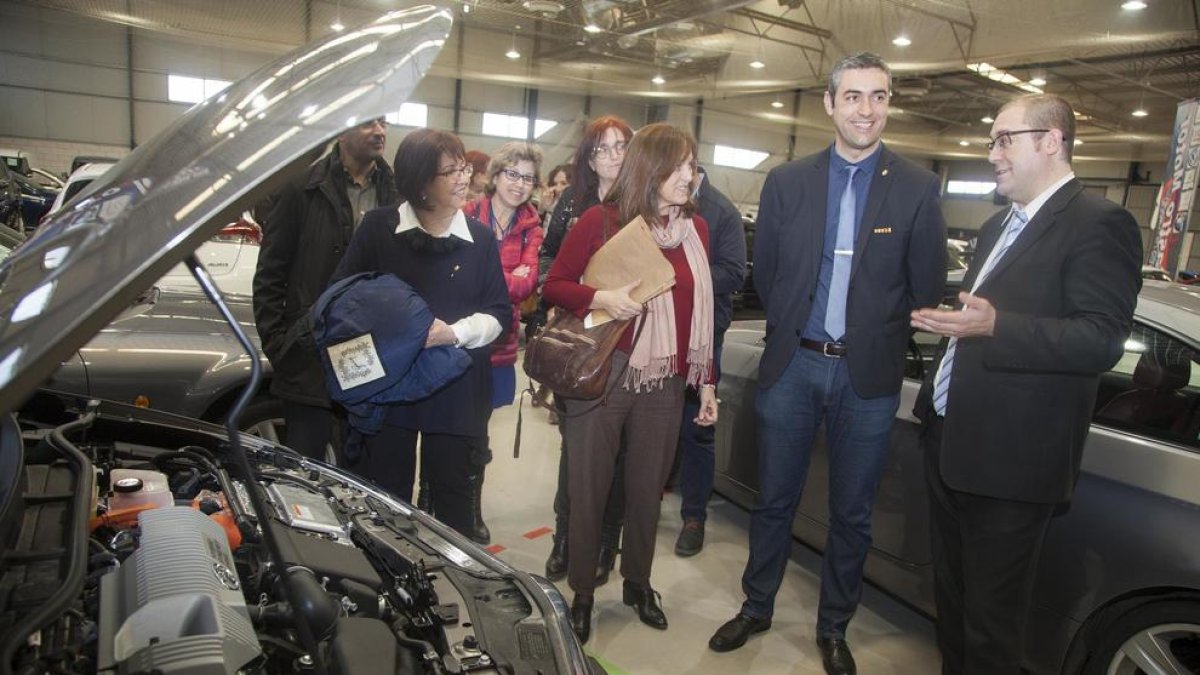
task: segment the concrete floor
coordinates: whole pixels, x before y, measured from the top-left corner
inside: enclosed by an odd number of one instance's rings
[[[815,675],[824,673],[814,638],[820,556],[797,542],[778,597],[772,628],[731,653],[717,654],[706,647],[712,632],[737,613],[743,599],[739,581],[748,553],[748,512],[715,494],[710,504],[705,549],[697,556],[685,559],[674,556],[673,547],[680,528],[678,495],[664,495],[652,583],[661,594],[670,629],[661,632],[639,623],[632,608],[622,605],[620,576],[615,571],[607,585],[597,589],[592,637],[585,649],[603,663],[610,673],[722,675],[732,673]],[[552,504],[556,482],[560,439],[558,427],[548,424],[548,412],[525,403],[519,459],[512,456],[517,409],[514,405],[494,411],[490,431],[495,458],[489,467],[484,492],[484,515],[492,534],[492,552],[516,567],[543,575],[554,523]],[[862,604],[846,636],[863,675],[928,675],[939,671],[939,661],[930,620],[868,585]],[[559,585],[569,602],[572,596],[564,580]]]

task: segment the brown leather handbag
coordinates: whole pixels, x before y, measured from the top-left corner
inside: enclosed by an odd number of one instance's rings
[[[605,387],[610,375],[613,353],[630,320],[612,320],[591,329],[585,328],[581,319],[571,312],[554,307],[547,322],[526,345],[523,366],[525,372],[531,379],[543,384],[557,395],[566,398],[589,400],[598,398],[605,393]]]

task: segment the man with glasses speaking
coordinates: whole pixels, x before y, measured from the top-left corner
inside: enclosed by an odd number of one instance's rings
[[[1075,127],[1073,110],[1060,96],[1027,95],[1003,105],[993,124],[988,156],[995,169],[997,192],[1013,202],[982,225],[977,253],[965,277],[956,310],[922,309],[912,312],[912,326],[947,337],[917,400],[915,413],[923,420],[936,580],[937,634],[944,674],[1017,675],[1021,670],[1025,633],[1041,543],[1055,509],[1071,500],[1100,378],[1122,355],[1140,285],[1141,239],[1135,219],[1119,205],[1085,191],[1071,167]]]
[[[351,239],[352,233],[366,211],[397,201],[393,172],[383,158],[388,123],[381,117],[348,128],[340,134],[330,153],[310,166],[299,179],[285,186],[273,199],[267,219],[253,283],[253,310],[262,347],[273,368],[271,393],[283,401],[288,446],[311,458],[326,460],[326,447],[334,438],[335,419],[307,321],[309,309],[325,289]]]

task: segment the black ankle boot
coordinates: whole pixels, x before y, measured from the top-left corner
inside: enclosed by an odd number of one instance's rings
[[[468,534],[469,538],[481,545],[491,544],[490,531],[483,520],[481,511],[482,489],[484,478],[484,471],[481,466],[478,473],[468,476],[471,490],[470,496],[472,516],[472,522]]]
[[[615,527],[605,524],[601,533],[601,539],[596,574],[595,586],[599,587],[607,583],[610,573],[614,568],[619,549],[621,530],[619,525]]]
[[[594,602],[594,596],[588,595],[576,594],[572,603],[570,611],[570,619],[572,628],[582,644],[586,644],[590,636],[590,627],[592,610]]]
[[[661,605],[661,596],[648,585],[644,586],[626,580],[623,584],[623,601],[625,605],[634,607],[640,620],[647,625],[660,630],[664,630],[669,626]]]
[[[567,531],[558,529],[553,536],[552,550],[545,564],[546,577],[552,581],[559,581],[566,577],[568,564],[567,543]]]

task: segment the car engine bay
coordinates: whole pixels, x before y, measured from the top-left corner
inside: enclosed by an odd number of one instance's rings
[[[0,531],[6,551],[0,561],[0,672],[29,673],[446,673],[562,673],[554,605],[563,601],[549,583],[526,576],[483,554],[431,518],[350,475],[256,438],[243,437],[252,477],[241,472],[220,429],[194,420],[70,395],[40,392],[16,415],[0,420]],[[267,543],[268,529],[278,548],[278,561]],[[266,509],[257,510],[251,489]]]

